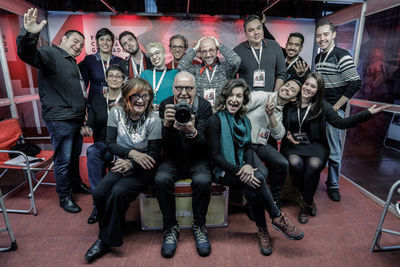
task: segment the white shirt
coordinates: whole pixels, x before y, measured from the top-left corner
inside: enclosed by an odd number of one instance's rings
[[[284,106],[277,106],[277,92],[253,91],[251,93],[251,100],[247,106],[248,110],[247,116],[251,122],[252,128],[251,135],[252,143],[257,144],[257,138],[261,128],[265,128],[271,131],[271,135],[274,139],[279,140],[283,138],[286,131],[283,125],[282,121],[283,113],[282,111]],[[275,97],[275,107],[274,114],[276,121],[277,119],[278,124],[275,128],[271,128],[269,119],[265,111],[266,103],[267,105],[268,96]]]

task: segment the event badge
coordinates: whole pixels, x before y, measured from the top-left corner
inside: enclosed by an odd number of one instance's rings
[[[159,109],[159,104],[154,104],[153,102],[153,109],[154,111],[158,111]]]
[[[257,139],[257,143],[264,145],[267,145],[268,140],[270,135],[270,131],[269,130],[265,128],[261,128],[258,134]]]
[[[254,71],[253,76],[253,87],[265,87],[265,70],[263,69],[258,69]]]
[[[302,132],[297,132],[299,133],[294,133],[293,136],[294,140],[300,143],[301,144],[310,144],[310,142],[308,138],[306,133]]]
[[[102,83],[102,93],[103,95],[107,93],[108,91],[108,87],[106,83]]]
[[[208,101],[209,101],[212,106],[214,106],[216,95],[216,90],[214,89],[208,89],[204,91],[204,98]]]

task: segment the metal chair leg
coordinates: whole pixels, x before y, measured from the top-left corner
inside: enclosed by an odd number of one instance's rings
[[[400,232],[394,231],[387,229],[382,228],[384,221],[386,215],[394,192],[396,188],[400,186],[400,180],[399,180],[393,184],[389,192],[383,212],[377,227],[375,235],[370,251],[372,252],[376,251],[380,251],[395,250],[400,249],[400,245],[398,246],[382,246],[380,245],[380,241],[382,234],[383,233],[387,233],[395,235],[400,236]],[[377,249],[374,248],[376,247]]]
[[[5,228],[0,228],[0,232],[3,232],[8,231],[9,236],[10,238],[11,244],[9,247],[1,248],[0,247],[0,252],[11,251],[13,251],[17,249],[17,244],[10,225],[8,218],[7,210],[6,209],[2,194],[1,189],[0,190],[0,205],[2,209],[3,213],[3,215],[6,226]]]

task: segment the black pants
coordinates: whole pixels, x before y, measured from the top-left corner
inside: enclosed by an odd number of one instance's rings
[[[141,169],[134,169],[123,175],[118,173],[110,172],[102,179],[96,187],[93,193],[93,198],[98,211],[99,221],[99,238],[101,239],[110,246],[122,246],[122,230],[125,220],[125,215],[130,203],[136,199],[140,192],[142,192],[147,189],[152,182],[153,178],[150,172],[145,171]]]
[[[258,227],[266,227],[265,211],[266,209],[272,219],[276,218],[280,216],[280,211],[274,202],[272,195],[266,183],[265,179],[261,173],[258,170],[254,172],[256,178],[260,180],[261,186],[257,188],[253,188],[241,182],[238,176],[233,176],[227,173],[225,175],[221,180],[223,184],[230,186],[237,186],[242,188],[244,195],[249,202],[252,209],[253,215],[255,220]]]
[[[302,194],[304,202],[311,206],[313,202],[313,198],[318,186],[320,178],[320,174],[324,167],[322,161],[317,157],[308,157],[296,155],[289,155],[288,158],[290,165],[290,172],[294,180],[294,184],[299,188]]]
[[[289,168],[289,164],[287,159],[275,148],[269,144],[265,145],[261,145],[253,144],[253,148],[256,154],[260,159],[260,160],[264,162],[268,170],[268,177],[262,171],[262,173],[267,179],[271,189],[271,192],[275,201],[279,200],[283,186],[286,180],[287,175]],[[256,163],[256,167],[262,169]]]
[[[155,176],[155,180],[154,184],[155,188],[155,192],[163,217],[164,230],[165,229],[177,224],[176,215],[176,208],[174,192],[175,187],[174,184],[179,179],[192,179],[192,203],[194,222],[197,225],[205,225],[211,191],[211,172],[209,164],[207,161],[197,161],[190,164],[182,165],[173,161],[164,161],[158,168]]]

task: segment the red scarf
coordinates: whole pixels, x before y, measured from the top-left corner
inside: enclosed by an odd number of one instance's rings
[[[219,63],[219,59],[217,56],[217,58],[213,64],[212,65],[208,65],[204,62],[203,61],[204,66],[200,69],[200,75],[202,75],[202,74],[205,70],[207,68],[211,71],[213,71],[213,67],[218,63]]]

